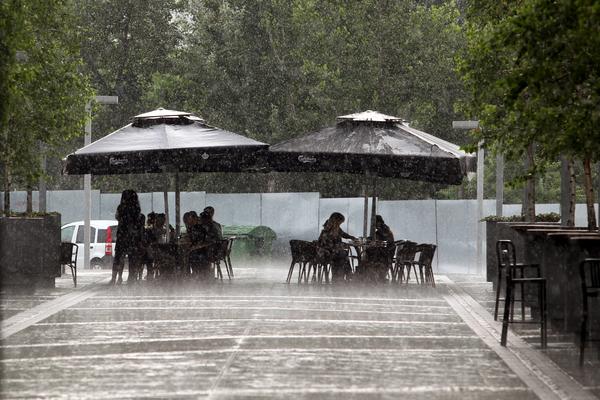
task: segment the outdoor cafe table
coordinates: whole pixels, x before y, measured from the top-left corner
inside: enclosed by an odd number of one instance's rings
[[[358,240],[354,240],[349,242],[349,246],[355,249],[356,255],[349,254],[351,259],[356,259],[358,263],[358,267],[360,267],[362,262],[363,263],[368,260],[368,254],[367,250],[371,249],[380,248],[387,248],[389,244],[385,241],[381,241],[371,240],[367,238],[359,238]],[[353,272],[356,272],[354,267],[353,263]]]
[[[561,331],[572,332],[578,332],[579,328],[582,309],[581,302],[581,285],[579,273],[579,263],[586,258],[600,256],[600,233],[581,229],[550,229],[531,226],[527,227],[519,226],[513,228],[525,237],[525,263],[540,263],[542,277],[546,277],[546,284],[548,320],[553,328]],[[538,304],[529,304],[534,307]]]

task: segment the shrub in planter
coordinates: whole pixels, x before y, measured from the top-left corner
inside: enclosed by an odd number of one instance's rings
[[[0,217],[0,277],[3,286],[12,285],[41,286],[54,286],[54,278],[60,276],[60,235],[61,219],[59,213],[49,214],[13,214],[7,217]]]

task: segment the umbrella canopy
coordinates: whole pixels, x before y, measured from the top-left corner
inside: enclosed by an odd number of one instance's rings
[[[176,172],[225,172],[268,171],[267,166],[260,154],[262,150],[266,150],[268,145],[243,136],[208,125],[200,118],[186,112],[160,109],[135,116],[132,123],[68,155],[65,167],[65,174],[113,174],[161,172],[165,170]]]
[[[475,156],[464,152],[456,145],[410,127],[406,122],[399,118],[368,110],[369,111],[337,117],[337,125],[271,146],[269,156],[272,170],[283,172],[319,172],[366,173],[383,177],[390,177],[449,184],[460,184],[464,175],[475,168]]]

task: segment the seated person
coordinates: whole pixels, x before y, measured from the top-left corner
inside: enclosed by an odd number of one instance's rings
[[[364,266],[370,270],[367,278],[371,280],[380,281],[385,281],[387,274],[389,261],[393,255],[395,248],[393,245],[394,241],[394,235],[388,225],[386,225],[381,215],[376,215],[375,222],[375,239],[379,242],[386,242],[387,246],[380,246],[368,248],[366,252],[368,262]]]
[[[198,223],[198,214],[194,211],[190,211],[183,214],[183,220],[185,227],[185,233],[181,234],[179,243],[184,252],[188,253],[192,245],[190,237],[190,233],[192,229],[192,227]],[[188,257],[184,257],[183,262],[183,269],[182,271],[184,275],[189,275],[191,271],[188,261]]]
[[[153,229],[153,233],[157,239],[159,243],[168,243],[172,242],[175,238],[175,231],[173,227],[169,224],[169,234],[167,238],[167,230],[165,226],[166,220],[166,215],[163,213],[158,213],[155,217],[155,223]]]
[[[192,274],[196,279],[209,280],[214,273],[211,266],[210,259],[210,247],[216,240],[217,233],[210,220],[209,213],[202,212],[198,223],[195,223],[195,217],[192,221],[188,235],[191,244],[188,259]]]
[[[349,271],[351,271],[350,265],[348,259],[348,251],[341,239],[346,239],[357,240],[354,236],[348,234],[341,229],[341,225],[345,219],[342,213],[334,212],[324,224],[318,240],[318,256],[326,261],[331,262],[332,272],[332,283],[338,282],[343,279],[345,275],[349,275]]]
[[[155,218],[155,224],[151,230],[151,234],[155,239],[155,245],[153,247],[154,269],[154,276],[159,275],[162,277],[167,277],[173,273],[174,273],[177,266],[177,253],[169,246],[155,246],[157,245],[163,245],[174,242],[175,238],[175,229],[170,224],[168,231],[165,225],[166,221],[166,217],[164,213],[158,213]]]
[[[194,211],[189,211],[185,213],[184,213],[183,217],[182,217],[185,228],[185,232],[181,234],[180,239],[180,243],[186,244],[189,243],[189,234],[191,226],[194,224],[194,220],[197,224],[198,218],[198,214]]]
[[[154,229],[156,221],[156,213],[150,212],[147,217],[146,224],[144,228],[144,239],[143,241],[146,247],[145,257],[142,259],[142,263],[146,265],[147,271],[146,280],[154,280],[156,271],[155,272],[154,263],[152,247],[153,244],[157,243],[157,238],[154,233]]]
[[[214,225],[215,228],[218,233],[219,237],[219,241],[223,239],[222,230],[222,225],[215,221],[214,220],[215,209],[211,206],[206,206],[203,211],[208,213],[209,215],[211,224]]]

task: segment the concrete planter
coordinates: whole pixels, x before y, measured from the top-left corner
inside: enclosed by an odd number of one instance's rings
[[[36,217],[0,217],[0,277],[3,286],[33,286],[54,287],[55,277],[59,277],[61,273],[60,262],[60,247],[61,239],[60,235],[61,221],[60,213]]]

